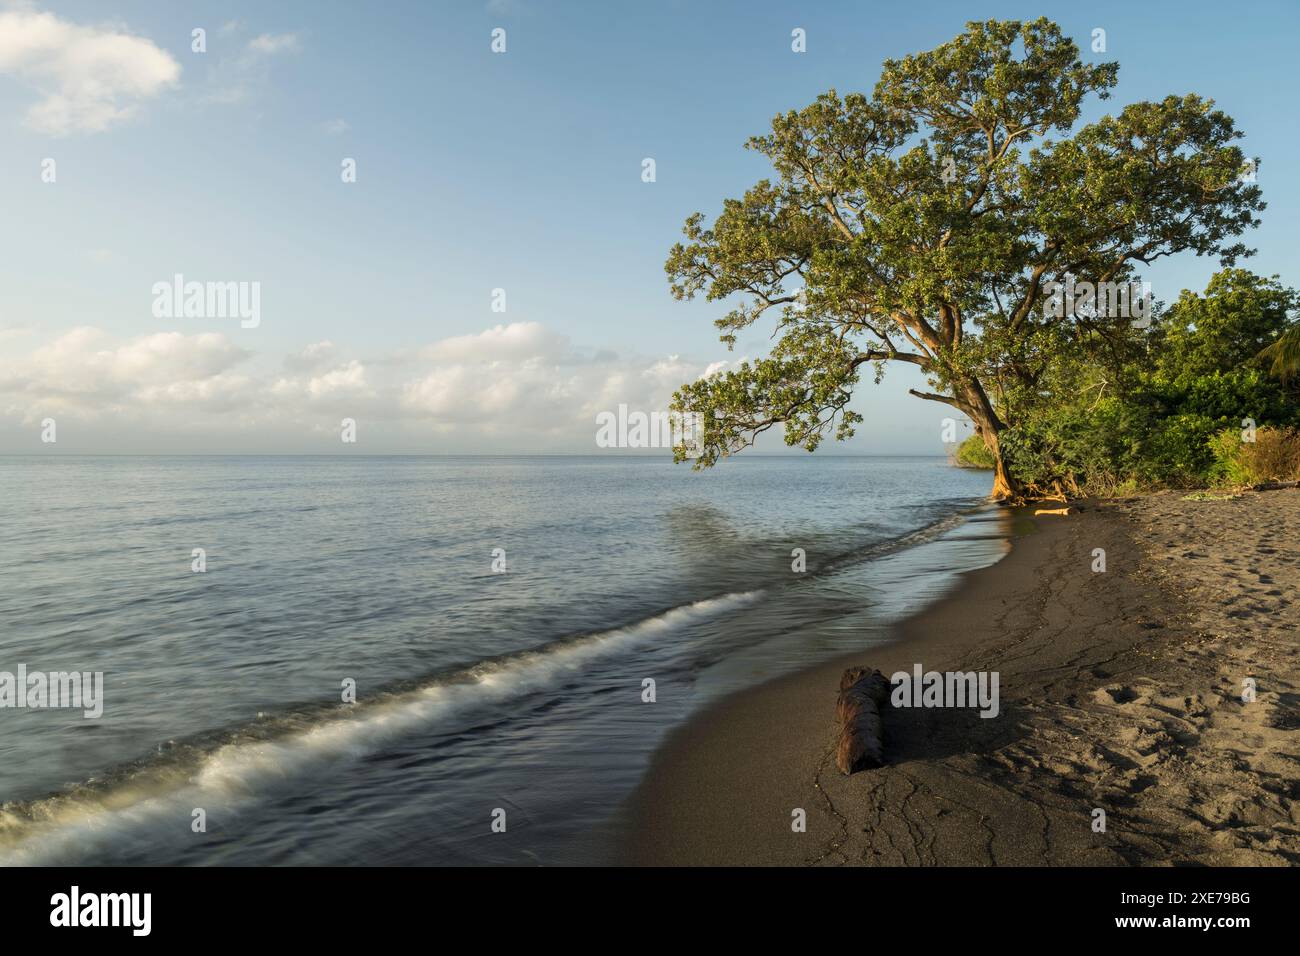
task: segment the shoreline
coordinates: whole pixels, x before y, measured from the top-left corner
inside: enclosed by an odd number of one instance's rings
[[[1283,864],[1300,862],[1300,759],[1295,628],[1284,624],[1285,609],[1300,596],[1300,559],[1287,544],[1300,539],[1300,493],[1281,491],[1245,495],[1229,501],[1186,501],[1176,492],[1088,504],[1069,517],[1039,516],[1017,508],[1011,553],[989,567],[966,573],[950,593],[892,629],[896,639],[728,696],[701,709],[666,738],[619,816],[616,861],[644,865],[1016,865]],[[888,708],[884,714],[886,766],[844,776],[833,766],[834,707],[841,670],[860,663],[890,674],[919,664],[927,670],[998,671],[1002,711],[996,719],[981,719],[974,710]],[[1244,677],[1257,680],[1256,702],[1239,700]],[[806,811],[806,833],[791,830],[794,809]],[[1106,550],[1106,572],[1092,571],[1095,548]],[[1106,832],[1093,832],[1097,809],[1106,813]]]

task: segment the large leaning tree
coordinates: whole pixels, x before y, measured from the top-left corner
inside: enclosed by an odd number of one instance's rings
[[[1128,283],[1142,266],[1179,252],[1218,256],[1226,266],[1251,252],[1233,239],[1259,221],[1252,214],[1263,207],[1230,118],[1197,94],[1136,103],[1075,130],[1082,101],[1091,93],[1105,99],[1116,82],[1117,64],[1084,64],[1077,47],[1053,22],[971,22],[960,36],[928,52],[886,61],[872,96],[827,92],[806,108],[775,117],[771,132],[746,144],[769,158],[777,178],[758,182],[739,199],[727,199],[712,226],[693,214],[665,264],[674,297],[727,300],[734,308],[716,322],[727,345],[766,315],[775,320],[775,342],[767,356],[684,386],[674,395],[673,410],[700,415],[703,434],[690,456],[703,468],[752,444],[758,434],[782,423],[787,444],[813,450],[828,433],[847,439],[862,417],[847,407],[864,365],[871,365],[878,383],[888,362],[910,363],[924,372],[930,389],[911,394],[951,406],[968,416],[997,462],[993,494],[1004,499],[1025,492],[998,438],[1016,417],[1008,395],[1033,395],[1035,374],[1060,349],[1093,346],[1133,330],[1096,309],[1045,308],[1056,282]]]

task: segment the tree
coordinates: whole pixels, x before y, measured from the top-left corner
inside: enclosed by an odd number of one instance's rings
[[[1245,371],[1260,351],[1294,326],[1293,316],[1300,302],[1296,291],[1282,285],[1278,276],[1267,278],[1242,269],[1227,269],[1212,276],[1203,295],[1185,289],[1158,325],[1153,371],[1172,382],[1228,370]]]
[[[1071,280],[1128,283],[1138,267],[1182,251],[1218,256],[1226,266],[1251,251],[1230,240],[1258,222],[1252,212],[1264,208],[1235,140],[1241,137],[1231,119],[1196,94],[1136,103],[1072,132],[1087,94],[1107,98],[1116,81],[1117,64],[1087,65],[1052,21],[969,22],[965,33],[929,52],[886,61],[873,95],[824,93],[809,107],[774,117],[771,132],[747,142],[771,161],[777,179],[759,181],[739,199],[728,199],[711,227],[694,213],[665,264],[675,298],[733,299],[735,308],[716,322],[726,345],[772,310],[779,335],[768,356],[684,386],[674,396],[673,410],[699,414],[703,431],[695,467],[705,467],[752,444],[758,434],[782,423],[787,444],[814,450],[828,433],[848,439],[862,418],[848,407],[862,367],[871,364],[878,383],[888,362],[908,362],[925,372],[930,390],[910,392],[967,414],[995,460],[995,497],[1018,497],[1023,490],[998,441],[1017,413],[1009,395],[1030,395],[1041,368],[1064,348],[1098,348],[1130,328],[1103,309],[1048,309],[1053,290]]]

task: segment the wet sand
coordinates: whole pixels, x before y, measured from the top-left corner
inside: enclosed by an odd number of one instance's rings
[[[667,739],[622,815],[620,861],[656,865],[1027,865],[1292,864],[1300,861],[1300,660],[1297,656],[1300,588],[1300,491],[1288,490],[1193,502],[1174,492],[1082,505],[1082,512],[1065,517],[1019,514],[1013,551],[996,565],[968,574],[951,595],[898,627],[896,641],[744,691],[701,710]],[[840,674],[846,666],[864,664],[890,674],[920,663],[927,670],[996,671],[1000,676],[1000,715],[982,720],[975,709],[884,709],[886,766],[843,776],[833,763],[834,711]],[[806,832],[792,830],[792,812],[806,811]],[[1246,678],[1255,680],[1256,700],[1242,702]],[[1093,571],[1097,547],[1105,550],[1106,571]],[[1105,812],[1105,833],[1094,830],[1097,809]]]

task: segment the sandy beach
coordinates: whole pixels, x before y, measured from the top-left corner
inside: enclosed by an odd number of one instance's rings
[[[1300,593],[1300,491],[1248,493],[1230,500],[1189,500],[1175,491],[1113,501],[1081,502],[1069,517],[1017,514],[1013,550],[1000,563],[967,575],[952,594],[899,627],[896,642],[819,666],[730,697],[699,712],[668,739],[625,809],[621,858],[624,863],[675,865],[1282,865],[1300,862],[1300,706],[1294,601]],[[920,664],[927,670],[998,671],[1001,713],[983,720],[974,709],[884,709],[886,766],[845,776],[834,766],[835,706],[841,670],[861,663],[890,674]],[[791,830],[793,810],[806,810],[806,833]],[[1248,677],[1255,681],[1255,701],[1242,702]],[[1105,811],[1105,833],[1093,830],[1097,809]],[[1098,548],[1105,551],[1105,571],[1094,571]]]

